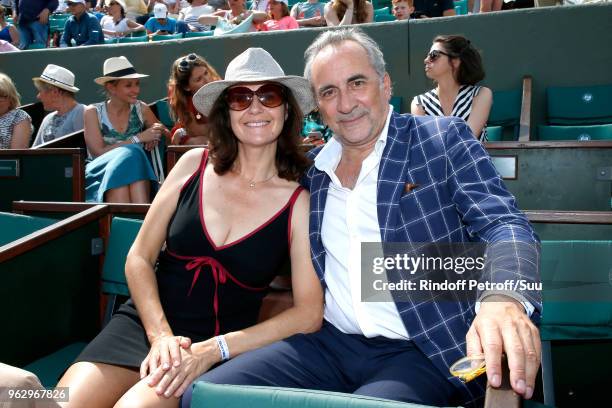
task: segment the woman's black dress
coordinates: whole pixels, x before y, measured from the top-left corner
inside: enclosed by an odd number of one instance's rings
[[[262,299],[266,295],[269,284],[288,260],[290,223],[293,205],[302,188],[298,187],[285,206],[266,222],[250,233],[233,242],[217,247],[208,235],[202,209],[202,182],[207,160],[207,151],[204,151],[200,167],[185,184],[181,190],[176,211],[169,224],[165,249],[160,253],[156,274],[161,304],[174,335],[188,336],[196,343],[220,334],[243,329],[256,324]],[[151,348],[134,305],[131,299],[120,307],[108,324],[82,352],[77,361],[98,362],[134,368],[138,368]]]

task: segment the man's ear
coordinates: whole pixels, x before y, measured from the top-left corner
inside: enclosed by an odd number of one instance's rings
[[[385,96],[388,100],[390,100],[392,92],[392,85],[391,80],[389,75],[386,71],[383,80],[383,89]]]

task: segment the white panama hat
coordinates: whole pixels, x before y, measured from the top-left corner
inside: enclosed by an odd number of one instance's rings
[[[268,52],[261,48],[249,48],[229,62],[225,75],[225,79],[211,82],[200,88],[193,97],[193,102],[196,109],[204,115],[208,116],[214,104],[219,97],[227,88],[237,84],[261,82],[275,82],[283,85],[290,90],[297,102],[303,114],[307,114],[314,109],[316,105],[309,82],[304,78],[300,76],[286,75],[280,66]]]
[[[38,81],[43,82],[70,92],[75,93],[79,91],[79,88],[75,87],[75,75],[69,70],[63,67],[49,63],[46,67],[40,77],[35,77],[31,79],[36,82]]]
[[[119,57],[112,57],[105,60],[103,68],[103,76],[99,77],[94,80],[98,85],[103,85],[107,82],[122,79],[144,78],[149,76],[149,75],[137,73],[133,66],[125,56],[121,56]]]

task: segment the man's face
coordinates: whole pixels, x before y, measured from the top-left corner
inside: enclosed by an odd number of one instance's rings
[[[68,2],[67,5],[70,13],[77,17],[78,17],[84,13],[86,9],[84,5],[80,3],[76,3]]]
[[[51,87],[45,87],[40,87],[38,91],[37,98],[42,102],[43,106],[46,111],[50,111],[55,110],[55,103],[57,99],[58,94],[57,90]]]
[[[386,121],[391,93],[390,78],[386,73],[382,85],[377,73],[370,63],[365,49],[359,44],[353,41],[346,41],[337,46],[329,46],[323,49],[315,58],[312,65],[311,76],[312,86],[324,121],[331,129],[344,147],[367,147],[375,143]]]

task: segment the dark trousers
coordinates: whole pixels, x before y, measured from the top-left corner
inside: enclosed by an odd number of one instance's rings
[[[222,384],[256,385],[313,389],[348,393],[430,405],[453,405],[457,394],[456,389],[410,341],[386,339],[382,337],[368,338],[361,335],[351,335],[342,333],[331,324],[325,321],[322,329],[316,333],[295,335],[284,340],[239,356],[201,376],[196,380]],[[192,387],[188,387],[182,399],[182,407],[188,407],[191,401]]]

